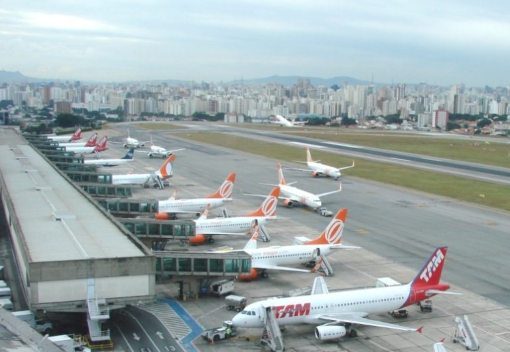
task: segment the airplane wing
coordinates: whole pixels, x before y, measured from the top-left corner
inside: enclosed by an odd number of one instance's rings
[[[310,273],[311,271],[309,270],[296,268],[290,267],[281,266],[275,265],[265,264],[261,263],[263,264],[257,264],[256,267],[258,269],[278,270],[288,271],[301,272],[305,272]]]
[[[319,194],[315,195],[320,198],[331,194],[337,193],[342,191],[342,186],[340,182],[339,188],[336,190],[332,191]]]
[[[413,328],[400,325],[396,324],[388,323],[380,321],[368,319],[363,317],[367,313],[340,313],[336,314],[321,315],[317,318],[327,321],[330,323],[348,323],[360,325],[371,326],[392,329],[406,331],[416,331],[420,332],[422,328]]]
[[[178,148],[180,149],[168,150],[166,151],[169,153],[175,153],[175,152],[184,150],[187,148]]]
[[[351,166],[349,166],[337,168],[337,170],[343,170],[355,167],[355,163],[354,160]]]
[[[311,169],[295,168],[283,168],[286,170],[299,171],[305,172],[309,172],[313,171]]]
[[[329,246],[331,247],[329,248],[334,249],[342,249],[346,250],[361,249],[361,247],[357,246],[353,246],[341,244],[334,244]]]

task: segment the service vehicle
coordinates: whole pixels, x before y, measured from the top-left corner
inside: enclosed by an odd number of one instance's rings
[[[225,301],[227,308],[227,310],[233,310],[237,312],[238,312],[242,311],[245,307],[247,303],[247,301],[246,297],[235,295],[229,295],[225,297]]]
[[[232,321],[224,321],[222,327],[215,328],[206,330],[202,333],[201,337],[209,342],[214,342],[227,339],[237,335],[236,331],[232,324]]]

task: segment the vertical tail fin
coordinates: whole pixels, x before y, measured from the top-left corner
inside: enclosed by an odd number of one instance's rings
[[[107,136],[103,136],[100,140],[96,145],[94,151],[95,152],[100,152],[104,151],[108,149],[108,140]]]
[[[312,240],[306,242],[303,244],[340,244],[342,239],[343,231],[348,212],[348,209],[342,207],[331,221],[323,232],[316,238]]]
[[[269,195],[267,196],[258,209],[246,215],[251,217],[262,216],[267,216],[267,217],[276,215],[276,211],[278,200],[280,193],[280,187],[274,187]]]
[[[217,190],[216,192],[205,197],[207,198],[230,198],[232,194],[235,180],[236,180],[236,173],[234,172],[230,172],[227,176],[227,177]]]
[[[87,147],[91,147],[96,146],[97,138],[98,137],[97,133],[93,133],[95,134],[91,135],[85,145]]]
[[[246,244],[244,248],[245,250],[250,249],[256,249],[257,247],[257,241],[259,234],[259,228],[257,219],[254,219],[252,223],[250,231],[251,237],[249,241]]]
[[[164,180],[173,176],[173,170],[172,163],[176,158],[175,154],[171,154],[162,164],[159,169],[156,173],[160,178]]]
[[[130,148],[124,157],[121,158],[123,159],[132,160],[134,157],[134,148]]]
[[[448,247],[440,247],[435,250],[418,273],[411,283],[413,288],[420,287],[424,287],[431,286],[439,284],[441,278],[442,272],[446,257]]]
[[[279,185],[285,185],[286,183],[283,173],[281,163],[278,163],[278,177]]]
[[[307,147],[306,150],[307,159],[307,163],[313,162],[313,159],[312,159],[309,147]]]
[[[71,141],[75,141],[81,139],[82,137],[82,133],[81,128],[78,128],[73,134],[71,137]]]

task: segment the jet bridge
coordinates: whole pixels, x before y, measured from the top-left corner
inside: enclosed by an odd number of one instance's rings
[[[147,218],[118,218],[117,220],[130,232],[143,242],[148,243],[150,248],[158,250],[164,249],[168,241],[178,241],[182,244],[187,244],[190,238],[195,236],[195,223],[192,219],[170,220],[164,221]]]
[[[146,216],[144,217],[153,216],[158,210],[158,200],[145,200],[123,199],[101,199],[97,202],[110,213],[117,217],[127,218],[131,218],[141,216]]]

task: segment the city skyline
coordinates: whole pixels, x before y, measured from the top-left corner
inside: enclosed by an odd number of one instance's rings
[[[228,1],[199,3],[194,1],[185,3],[154,0],[143,4],[133,1],[71,3],[57,0],[40,3],[8,1],[0,12],[1,25],[0,70],[19,71],[29,77],[92,81],[132,81],[163,80],[228,81],[277,75],[322,77],[349,76],[365,81],[415,83],[423,82],[434,85],[449,85],[463,83],[469,86],[508,86],[509,80],[504,74],[510,47],[506,39],[510,33],[510,24],[506,19],[510,4],[494,1],[487,3],[449,1],[446,5],[440,1],[412,4],[401,1],[386,1],[382,7],[377,1],[350,2],[334,1]]]

